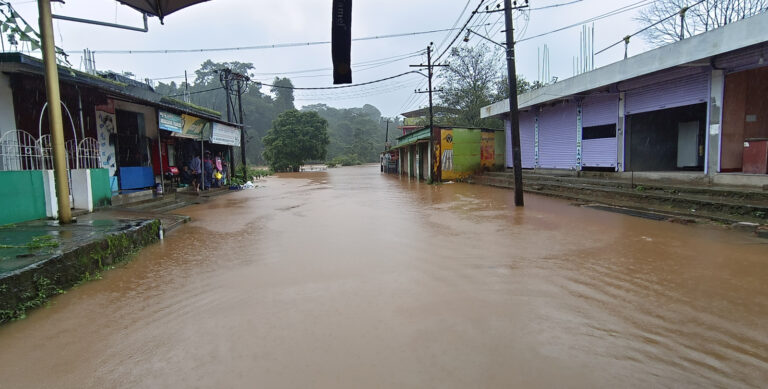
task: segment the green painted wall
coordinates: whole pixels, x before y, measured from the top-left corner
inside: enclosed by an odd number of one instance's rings
[[[453,137],[454,171],[458,173],[472,173],[480,168],[481,158],[481,130],[469,129],[453,128]]]
[[[91,189],[93,200],[93,204],[94,208],[103,207],[111,204],[111,198],[112,194],[110,184],[109,169],[90,169],[91,181]]]
[[[495,159],[494,164],[499,167],[503,167],[505,163],[505,154],[506,148],[505,131],[495,131],[495,138],[494,136],[495,144],[494,155]]]
[[[0,213],[0,225],[39,219],[46,217],[46,209],[43,176],[42,171],[36,170],[29,171],[0,171],[0,203],[3,209]]]

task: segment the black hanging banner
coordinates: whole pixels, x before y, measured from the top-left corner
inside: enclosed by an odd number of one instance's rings
[[[332,13],[332,57],[334,68],[334,84],[347,84],[352,83],[351,60],[351,42],[352,0],[333,0]]]

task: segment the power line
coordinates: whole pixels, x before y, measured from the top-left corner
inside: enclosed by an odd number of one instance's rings
[[[331,44],[331,41],[314,41],[312,42],[299,42],[236,47],[216,48],[182,49],[168,49],[146,50],[92,50],[97,54],[170,54],[185,53],[208,52],[240,51],[281,48],[310,46]],[[402,37],[429,34],[456,30],[456,28],[443,29],[393,34],[373,36],[357,38],[353,38],[352,41],[362,41]],[[69,53],[76,53],[74,51]]]
[[[464,7],[454,23],[452,27],[453,28],[454,28],[459,24],[465,13],[471,3],[472,0],[467,0],[467,1]],[[438,50],[447,42],[450,37],[450,33],[446,34],[445,38],[440,42],[438,46],[437,45]]]
[[[675,12],[668,16],[632,34],[628,35],[620,40],[599,51],[595,53],[595,55],[599,54],[623,42],[628,43],[629,39],[630,38],[647,30],[667,20],[680,14],[680,12]],[[706,0],[701,0],[697,2],[687,7],[687,8],[691,8],[700,4]]]
[[[409,71],[392,76],[375,80],[362,83],[328,87],[307,87],[279,86],[277,85],[259,82],[258,84],[275,88],[297,90],[335,90],[356,87],[378,83],[401,77],[410,74],[418,74],[423,76],[423,73],[416,71]],[[221,89],[219,88],[213,88],[213,89],[191,92],[188,94],[195,94],[209,92]],[[177,97],[182,95],[169,95],[168,97]]]
[[[555,33],[591,22],[613,16],[635,9],[643,7],[654,0],[643,0],[616,9],[600,15],[569,25],[522,39],[517,40],[515,43],[519,43]]]
[[[441,59],[461,35],[464,30],[469,24],[478,11],[482,6],[486,0],[481,0],[475,10],[471,13],[469,17],[458,33],[447,47],[443,50],[441,54],[436,57],[434,61],[437,62]]]
[[[533,8],[529,8],[528,11],[535,11],[547,9],[561,7],[581,2],[584,0],[575,0],[565,3],[556,4],[545,6],[544,6]]]
[[[363,86],[381,82],[401,77],[410,74],[418,74],[423,76],[424,74],[418,71],[409,71],[388,77],[367,82],[363,83],[343,85],[330,87],[294,87],[278,86],[270,84],[262,83],[262,85],[268,86],[276,88],[288,89],[299,90],[331,90],[340,89]]]

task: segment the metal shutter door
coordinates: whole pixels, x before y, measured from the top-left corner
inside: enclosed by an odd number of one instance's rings
[[[700,73],[665,82],[661,82],[634,89],[626,92],[626,100],[625,109],[627,115],[700,103],[708,101],[709,92],[709,73]]]
[[[539,166],[543,168],[547,168],[570,169],[575,167],[576,159],[576,135],[577,113],[576,107],[573,103],[569,104],[545,108],[539,115]]]
[[[604,96],[588,96],[582,103],[582,125],[585,127],[616,124],[618,120],[618,95],[608,95]],[[587,139],[582,141],[582,166],[591,167],[616,167],[617,163],[617,140],[615,136],[614,137],[594,139]]]
[[[612,137],[608,138],[603,138],[583,140],[582,145],[582,165],[589,167],[616,167],[617,155],[617,141],[616,137]]]
[[[582,126],[585,127],[595,126],[611,124],[616,124],[618,120],[618,97],[617,93],[612,95],[600,96],[592,96],[585,98],[582,104]]]
[[[534,144],[535,138],[534,134],[535,128],[535,114],[531,112],[519,112],[520,134],[522,168],[534,168],[535,163],[534,154]],[[513,161],[513,157],[510,121],[505,119],[506,150],[505,155],[506,166],[510,168],[514,166]]]

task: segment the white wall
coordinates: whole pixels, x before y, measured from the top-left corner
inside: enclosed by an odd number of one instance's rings
[[[81,209],[86,209],[91,213],[93,210],[93,201],[91,187],[90,169],[71,169],[72,189],[72,193],[74,204],[74,208]]]

